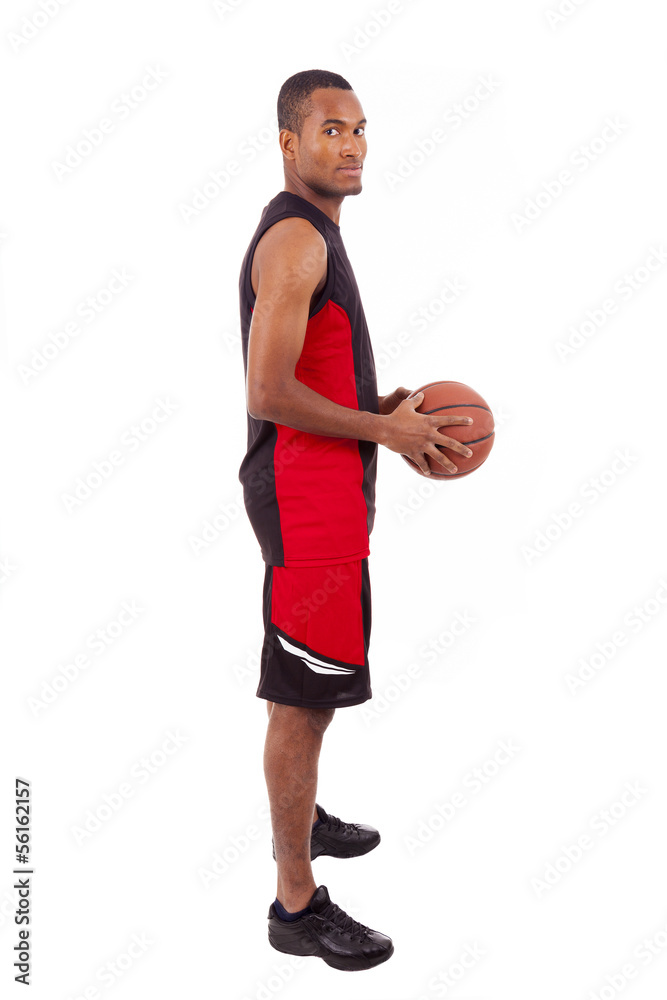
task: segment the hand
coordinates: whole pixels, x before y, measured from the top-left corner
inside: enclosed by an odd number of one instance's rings
[[[409,395],[411,390],[406,389],[403,387],[399,387],[389,394],[378,397],[379,407],[379,413],[383,415],[387,415],[393,412],[402,400]]]
[[[467,425],[473,423],[472,418],[459,415],[447,416],[440,414],[421,414],[416,412],[425,395],[421,392],[410,399],[403,398],[393,410],[386,414],[385,435],[382,443],[391,450],[407,456],[414,462],[425,476],[429,476],[431,472],[426,456],[429,456],[449,473],[456,473],[457,467],[440,449],[445,447],[466,457],[472,456],[472,452],[467,446],[450,437],[441,434],[438,428],[450,425]]]

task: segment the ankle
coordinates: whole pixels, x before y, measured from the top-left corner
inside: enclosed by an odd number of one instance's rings
[[[313,887],[306,890],[294,891],[290,893],[282,889],[277,892],[276,897],[287,912],[293,913],[303,909],[308,906],[317,886],[313,883]]]

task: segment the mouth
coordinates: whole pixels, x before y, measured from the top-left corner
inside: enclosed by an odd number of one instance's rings
[[[339,168],[338,169],[346,173],[350,176],[359,176],[362,171],[362,164],[357,164]]]

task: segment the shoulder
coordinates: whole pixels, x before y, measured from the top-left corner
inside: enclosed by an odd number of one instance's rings
[[[326,262],[327,248],[325,239],[319,231],[309,220],[296,216],[276,221],[262,236],[256,245],[255,258],[259,266],[270,264],[292,264],[303,261],[304,257],[312,258],[314,262]]]
[[[263,234],[255,249],[251,278],[254,290],[259,288],[260,280],[268,289],[290,287],[294,293],[300,288],[304,295],[311,295],[327,274],[327,246],[324,237],[310,221],[301,217],[289,217],[276,222]]]

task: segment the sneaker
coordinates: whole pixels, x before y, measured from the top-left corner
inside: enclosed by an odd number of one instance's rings
[[[313,911],[293,921],[286,921],[279,918],[272,903],[268,913],[268,939],[274,949],[292,955],[321,957],[326,964],[339,970],[358,971],[371,968],[388,960],[395,950],[391,938],[356,921],[330,899],[326,886],[319,885],[308,904]]]
[[[380,842],[380,833],[374,828],[364,824],[347,823],[328,813],[316,802],[316,809],[319,817],[322,822],[311,834],[311,861],[322,855],[340,858],[349,858],[358,857],[366,854],[376,847]],[[276,859],[274,842],[272,838],[272,852],[274,860]]]

